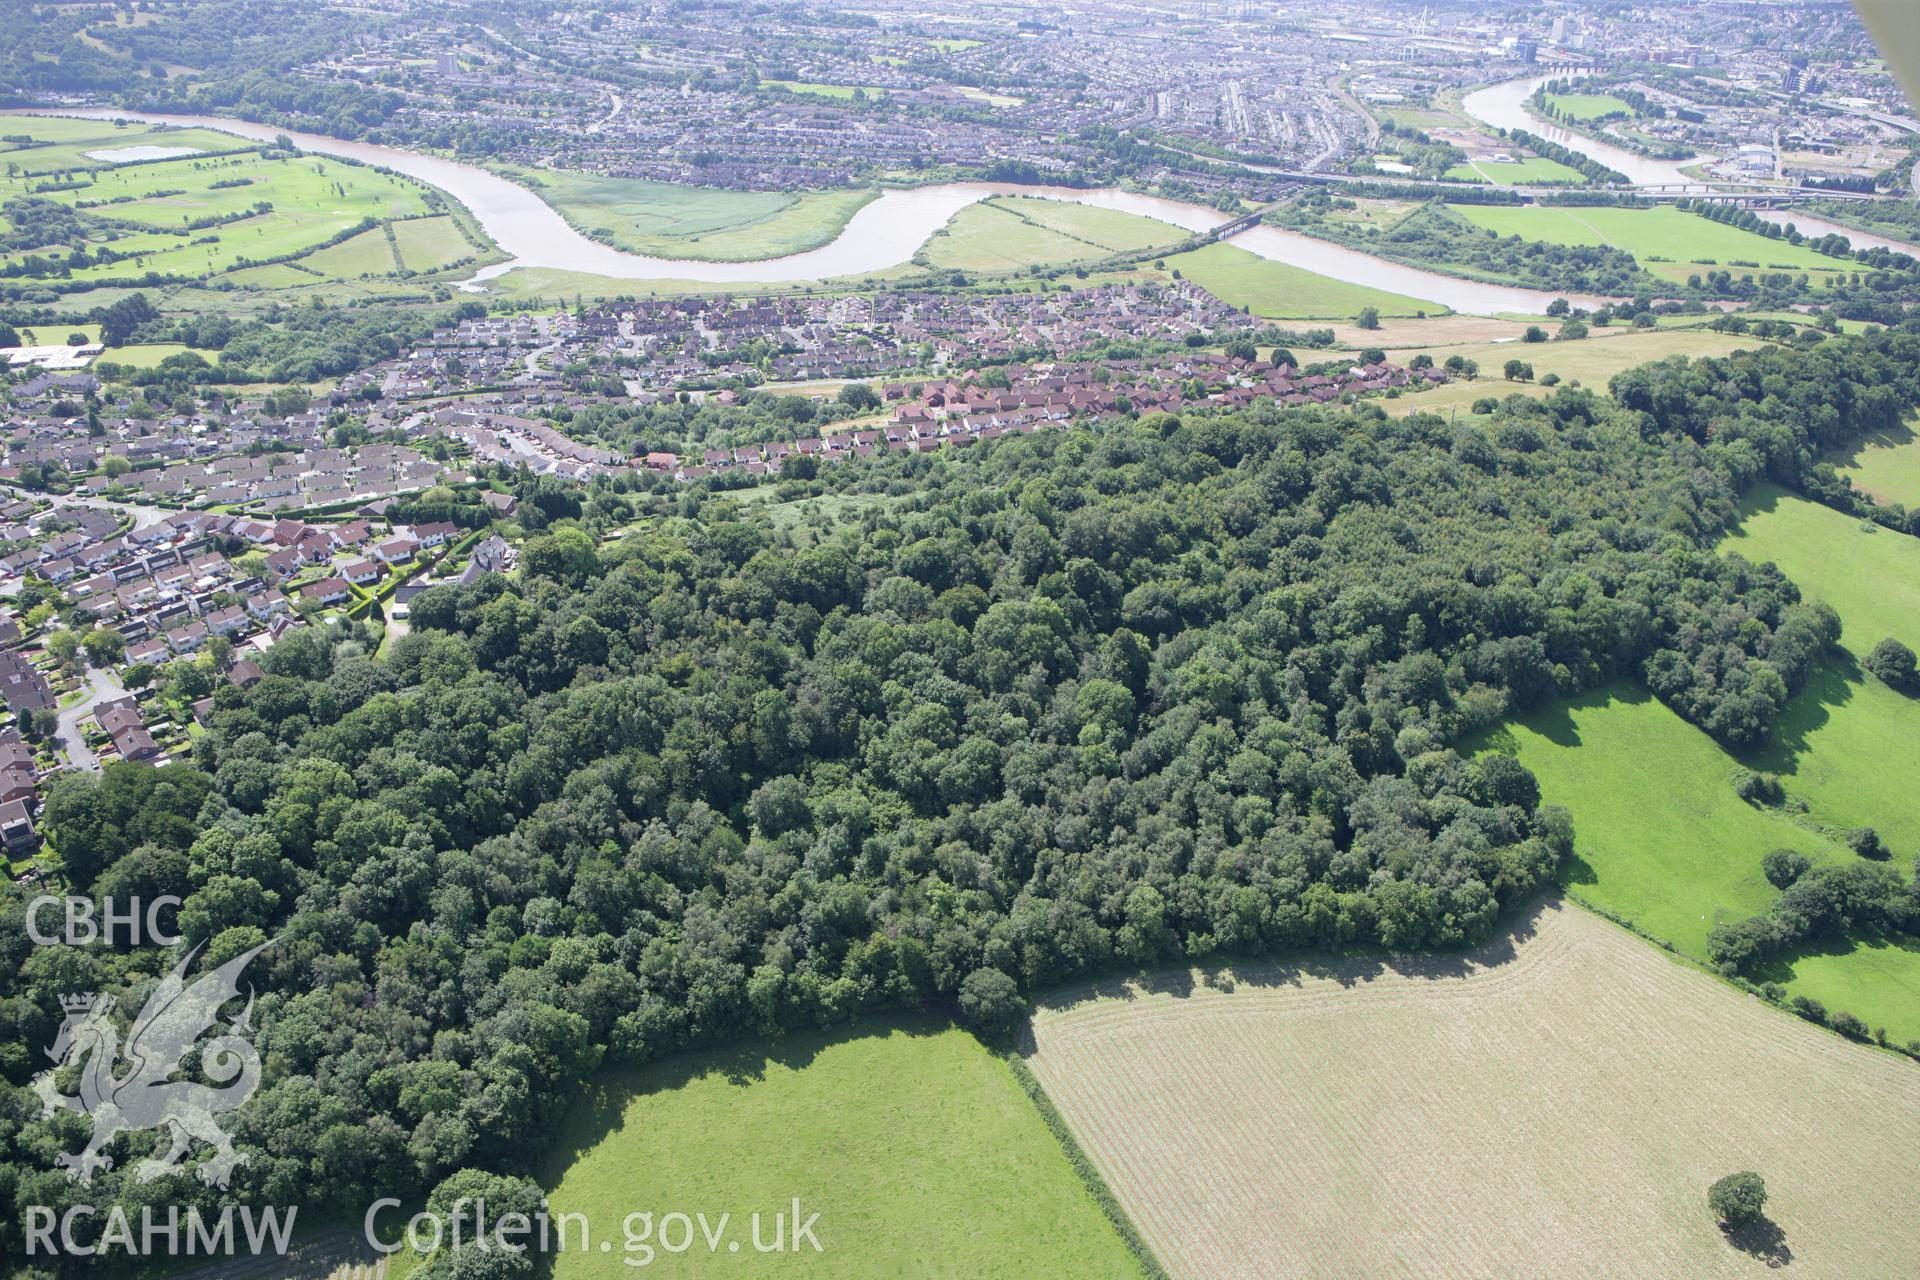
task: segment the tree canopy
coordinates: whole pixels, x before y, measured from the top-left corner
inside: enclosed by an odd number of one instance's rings
[[[191,762],[61,781],[44,823],[79,887],[181,896],[180,931],[219,958],[273,938],[251,973],[265,1085],[237,1117],[247,1197],[345,1205],[369,1186],[420,1196],[463,1168],[524,1174],[585,1073],[723,1037],[842,1023],[869,1010],[937,1000],[989,1030],[1015,1021],[1033,993],[1100,972],[1236,953],[1375,945],[1401,950],[1472,945],[1549,880],[1569,850],[1572,827],[1515,759],[1462,745],[1512,711],[1624,676],[1645,679],[1674,709],[1733,744],[1759,740],[1839,630],[1776,570],[1711,552],[1746,483],[1806,463],[1833,433],[1913,402],[1914,361],[1901,334],[1814,355],[1817,377],[1769,354],[1641,371],[1616,383],[1626,408],[1581,388],[1510,402],[1486,425],[1323,408],[1144,417],[879,464],[911,478],[843,521],[799,528],[711,486],[553,493],[518,573],[425,592],[379,658],[360,624],[303,627],[269,650],[253,687],[220,686]],[[0,913],[0,1043],[51,1044],[61,993],[110,990],[135,1009],[169,959],[158,952],[28,948],[14,911]],[[4,1111],[18,1203],[63,1203],[52,1155],[76,1135],[24,1104]],[[1813,909],[1889,886],[1834,884],[1808,872],[1790,889]],[[3,1060],[13,1098],[35,1066],[24,1047]],[[598,544],[586,531],[618,509],[627,532]],[[93,1195],[133,1194],[117,1169]]]

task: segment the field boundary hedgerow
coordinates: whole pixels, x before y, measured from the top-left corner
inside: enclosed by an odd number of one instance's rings
[[[1017,1053],[1005,1053],[1003,1057],[1023,1091],[1033,1103],[1046,1126],[1058,1142],[1072,1167],[1128,1248],[1139,1262],[1148,1280],[1172,1280],[1154,1254],[1106,1181],[1095,1166],[1025,1060]]]

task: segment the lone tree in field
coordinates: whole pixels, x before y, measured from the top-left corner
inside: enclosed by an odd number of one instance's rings
[[[1725,1228],[1735,1229],[1748,1225],[1761,1217],[1768,1196],[1761,1176],[1750,1170],[1727,1175],[1711,1185],[1707,1195],[1708,1206]]]
[[[1878,643],[1867,657],[1864,664],[1868,671],[1891,687],[1903,691],[1912,691],[1916,686],[1916,655],[1910,647],[1892,637]]]

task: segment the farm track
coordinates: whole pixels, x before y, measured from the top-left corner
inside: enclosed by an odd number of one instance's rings
[[[1920,1227],[1905,1210],[1902,1191],[1920,1174],[1920,1066],[1814,1028],[1674,962],[1627,933],[1574,907],[1547,902],[1500,940],[1470,956],[1409,961],[1353,960],[1239,969],[1216,986],[1178,974],[1120,992],[1113,983],[1050,1003],[1034,1017],[1033,1071],[1168,1271],[1182,1277],[1746,1276],[1767,1273],[1767,1261],[1726,1242],[1703,1207],[1707,1182],[1740,1167],[1763,1173],[1796,1277],[1898,1276],[1920,1272]]]

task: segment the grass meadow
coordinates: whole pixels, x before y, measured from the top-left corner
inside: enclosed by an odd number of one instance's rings
[[[1907,1210],[1907,1189],[1920,1173],[1920,1074],[1910,1062],[1838,1038],[1679,964],[1593,914],[1549,902],[1476,954],[1246,965],[1063,993],[1035,1014],[1030,1065],[1084,1149],[1171,1275],[1224,1280],[1550,1276],[1679,1276],[1715,1280],[1764,1276],[1790,1258],[1790,1275],[1816,1280],[1907,1274],[1920,1251],[1920,1225]],[[1707,1184],[1742,1167],[1766,1177],[1770,1228],[1730,1242],[1704,1207]]]
[[[759,82],[762,86],[783,88],[793,93],[845,100],[850,100],[859,92],[869,99],[885,98],[887,89],[877,86],[861,86],[776,79],[764,79]]]
[[[1911,781],[1920,775],[1920,699],[1898,694],[1857,666],[1880,640],[1892,637],[1920,650],[1920,539],[1879,528],[1769,485],[1758,487],[1744,502],[1742,524],[1722,544],[1721,549],[1778,565],[1808,598],[1830,603],[1843,620],[1842,645],[1850,661],[1827,666],[1795,700],[1770,746],[1756,757],[1755,766],[1780,772],[1792,791],[1808,800],[1814,816],[1836,827],[1874,825],[1902,859],[1920,856],[1920,808]]]
[[[697,188],[642,179],[611,177],[566,170],[506,168],[502,172],[537,188],[542,198],[583,231],[603,233],[618,248],[645,255],[731,261],[748,261],[780,257],[816,248],[835,239],[855,212],[878,194],[869,188],[794,193]]]
[[[395,271],[400,267],[384,228],[374,228],[339,243],[306,256],[300,260],[302,266],[341,278],[352,278],[364,275],[384,275]]]
[[[1607,94],[1551,94],[1546,97],[1547,103],[1563,116],[1578,122],[1594,121],[1611,115],[1632,116],[1636,114],[1632,106],[1623,99]]]
[[[1815,273],[1851,270],[1851,263],[1671,207],[1645,208],[1462,205],[1448,206],[1454,216],[1503,236],[1518,235],[1526,239],[1571,246],[1610,246],[1633,254],[1650,273],[1677,281],[1716,269],[1727,269],[1738,275],[1745,271],[1786,270]],[[1740,261],[1758,266],[1735,266]]]
[[[416,272],[429,272],[438,270],[460,259],[477,256],[477,249],[462,233],[452,216],[441,216],[404,220],[393,224],[397,249],[404,268]]]
[[[1909,423],[1894,430],[1873,436],[1828,458],[1860,490],[1885,503],[1900,503],[1910,508],[1920,507],[1920,437]]]
[[[1920,539],[1887,530],[1797,496],[1772,484],[1757,485],[1742,504],[1742,521],[1721,546],[1724,551],[1735,552],[1752,561],[1773,561],[1800,587],[1805,597],[1827,601],[1840,615],[1844,626],[1843,645],[1857,658],[1863,658],[1879,640],[1892,636],[1920,650]]]
[[[1105,258],[1117,252],[1180,243],[1191,234],[1166,222],[1133,214],[1037,198],[1007,197],[987,200],[964,207],[923,245],[916,257],[934,267],[978,271],[1016,270],[1030,266],[1054,265]]]
[[[1463,164],[1453,166],[1442,176],[1455,181],[1484,181],[1500,186],[1523,185],[1580,185],[1586,182],[1584,175],[1568,166],[1543,157],[1533,157],[1517,161],[1470,160]]]
[[[1229,244],[1218,243],[1165,259],[1168,270],[1175,270],[1232,305],[1249,308],[1256,316],[1278,319],[1350,319],[1366,306],[1376,307],[1382,316],[1411,316],[1440,309],[1435,304],[1377,289],[1354,284],[1261,257]]]
[[[1820,861],[1854,857],[1817,833],[1739,799],[1731,781],[1738,763],[1713,739],[1633,683],[1620,682],[1512,720],[1482,745],[1513,752],[1538,777],[1544,801],[1564,805],[1573,813],[1576,857],[1562,878],[1579,895],[1694,958],[1705,958],[1707,934],[1716,926],[1766,911],[1777,892],[1761,873],[1761,860],[1772,848],[1790,847]]]
[[[732,1235],[746,1241],[753,1211],[770,1216],[798,1197],[806,1214],[818,1210],[820,1251],[775,1256],[697,1246],[682,1255],[658,1254],[646,1274],[713,1276],[795,1274],[857,1278],[905,1275],[1131,1277],[1142,1272],[1007,1066],[967,1033],[929,1018],[867,1024],[857,1035],[812,1033],[671,1059],[636,1073],[604,1072],[565,1120],[545,1181],[554,1211],[586,1213],[598,1232],[616,1231],[615,1250],[565,1253],[554,1260],[553,1280],[586,1280],[635,1274],[617,1244],[619,1223],[633,1211],[733,1213]]]
[[[1899,868],[1920,854],[1920,803],[1914,802],[1913,779],[1920,776],[1920,701],[1889,688],[1860,669],[1858,659],[1887,634],[1920,646],[1920,540],[1877,529],[1771,486],[1749,496],[1741,525],[1720,549],[1778,564],[1809,598],[1826,600],[1842,616],[1844,654],[1822,666],[1786,709],[1769,744],[1737,757],[1633,684],[1621,683],[1513,720],[1482,745],[1512,751],[1537,775],[1545,800],[1567,806],[1574,816],[1576,856],[1564,879],[1578,894],[1691,957],[1704,958],[1707,933],[1717,924],[1767,910],[1777,893],[1760,872],[1760,859],[1774,847],[1794,848],[1819,861],[1852,859],[1841,838],[1854,827],[1873,826],[1892,848]],[[1920,1039],[1920,949],[1902,941],[1860,937],[1789,954],[1761,976],[1887,1029],[1897,1041]],[[1757,808],[1738,800],[1731,780],[1741,767],[1778,774],[1790,799],[1782,809]]]

